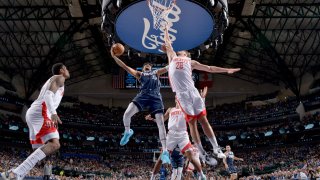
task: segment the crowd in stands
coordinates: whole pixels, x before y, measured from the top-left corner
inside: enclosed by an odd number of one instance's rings
[[[105,129],[101,128],[86,128],[79,126],[75,127],[66,123],[64,123],[59,129],[60,137],[63,150],[79,152],[84,151],[97,151],[102,153],[107,152],[115,152],[119,151],[134,152],[151,152],[160,146],[157,129],[155,128],[147,131],[144,129],[135,129],[135,134],[127,146],[120,146],[119,143],[122,136],[123,129],[122,127],[114,129],[110,128]],[[215,132],[220,144],[226,144],[233,143],[236,148],[249,148],[275,146],[285,144],[290,140],[287,136],[291,134],[298,134],[305,139],[298,138],[299,142],[303,140],[308,140],[309,136],[304,133],[312,132],[316,133],[320,128],[320,113],[314,113],[316,114],[306,116],[304,119],[284,120],[271,125],[266,125],[258,127],[245,127],[240,129],[230,130],[216,130]],[[19,141],[28,146],[28,129],[25,123],[19,117],[12,115],[4,115],[0,113],[0,130],[6,130],[6,132],[19,133],[21,134],[16,136],[16,141],[22,140],[21,136],[24,141]],[[205,145],[205,149],[210,149],[210,144],[203,134],[202,139]],[[6,141],[10,142],[14,138],[13,135],[10,139],[2,138],[2,142]],[[25,134],[21,135],[22,131]],[[295,142],[293,138],[293,143]]]
[[[247,180],[270,179],[296,179],[303,179],[304,176],[311,180],[317,177],[320,178],[320,155],[318,151],[320,148],[320,144],[315,145],[298,146],[286,147],[282,147],[265,150],[260,150],[249,152],[239,152],[234,148],[235,155],[244,159],[244,162],[236,161],[235,163],[240,177]],[[143,154],[131,154],[125,155],[116,153],[112,154],[108,154],[104,157],[97,155],[65,154],[60,153],[50,157],[37,166],[32,170],[28,176],[34,176],[38,177],[43,175],[43,167],[47,160],[52,161],[54,176],[58,179],[62,179],[65,177],[76,177],[80,179],[86,179],[92,176],[99,177],[103,177],[111,179],[149,179],[152,169],[154,164],[152,154],[147,155]],[[2,148],[0,152],[1,160],[0,167],[0,171],[12,168],[18,165],[31,152],[24,149],[18,150],[13,148],[7,149]],[[217,179],[223,179],[228,176],[220,160],[217,167],[212,167],[208,166],[204,169],[208,179],[212,178]]]
[[[244,103],[236,103],[228,105],[224,105],[218,106],[212,109],[208,109],[208,117],[211,124],[216,125],[225,125],[250,122],[251,121],[257,121],[259,122],[277,118],[286,115],[291,115],[295,114],[295,110],[298,104],[295,100],[289,100],[287,101],[257,106],[251,106]],[[98,106],[89,104],[79,103],[74,103],[68,106],[63,106],[59,108],[59,111],[62,116],[62,119],[67,122],[97,125],[106,126],[122,126],[122,117],[124,113],[125,109],[118,107],[109,108],[104,106]],[[150,127],[155,125],[150,122],[145,122],[144,119],[145,113],[139,113],[133,117],[132,126],[141,127]]]
[[[281,117],[286,116],[296,115],[296,109],[300,102],[295,98],[291,97],[280,101],[275,98],[269,101],[261,101],[261,103],[255,104],[254,101],[245,101],[237,103],[218,105],[213,108],[207,108],[208,118],[211,124],[215,126],[228,125],[243,124],[255,122],[257,123],[274,120],[281,119]],[[108,107],[100,105],[95,105],[83,103],[72,97],[64,97],[63,101],[58,110],[58,112],[64,122],[85,124],[97,126],[122,126],[122,119],[125,109],[122,107]],[[138,113],[132,118],[132,127],[155,127],[155,123],[143,121],[146,113]],[[301,99],[301,101],[308,106],[311,104],[319,104],[319,94],[314,94]],[[7,103],[13,103],[21,106],[21,102],[10,96],[9,98],[3,97],[3,101]]]
[[[243,158],[245,162],[236,162],[241,178],[246,180],[271,179],[282,179],[308,177],[320,177],[320,159],[318,151],[320,147],[319,143],[312,145],[304,145],[314,143],[315,139],[309,141],[309,135],[312,130],[312,137],[317,137],[319,142],[320,113],[307,114],[302,120],[295,112],[298,102],[295,98],[279,102],[255,106],[244,103],[236,103],[228,105],[222,105],[208,110],[208,116],[211,124],[226,127],[214,129],[220,144],[231,144],[236,156]],[[62,147],[59,153],[48,160],[53,161],[53,167],[56,179],[63,179],[69,176],[75,176],[79,179],[85,179],[93,175],[97,178],[107,177],[111,179],[149,179],[153,164],[151,152],[158,150],[159,144],[157,127],[154,122],[144,120],[145,113],[139,113],[133,117],[132,126],[136,132],[127,146],[118,146],[123,130],[122,117],[125,109],[118,107],[109,108],[109,107],[87,104],[72,100],[72,103],[66,101],[59,107],[58,112],[63,122],[59,129]],[[28,144],[28,128],[19,116],[0,112],[0,142],[18,142]],[[18,150],[10,148],[4,149],[0,148],[0,171],[14,167],[24,159],[31,151],[23,149]],[[227,176],[221,161],[219,166],[214,168],[206,167],[206,172],[209,178],[223,179]],[[44,164],[40,164],[28,175],[33,176],[42,176],[43,172],[42,168]],[[203,142],[205,149],[209,150],[210,144],[204,137]],[[246,124],[238,128],[227,128],[232,124]],[[291,138],[297,145],[289,145],[285,142]],[[319,101],[320,99],[316,97],[311,101]],[[92,156],[87,152],[95,152]],[[308,104],[316,104],[309,101]],[[297,138],[294,134],[300,134]],[[252,148],[248,152],[248,146]],[[12,136],[16,133],[16,137]]]
[[[135,134],[130,142],[128,146],[123,147],[119,145],[123,130],[122,124],[117,127],[119,128],[101,128],[100,126],[94,127],[85,127],[81,125],[73,125],[64,120],[64,113],[61,118],[65,124],[59,127],[59,131],[62,144],[70,149],[75,151],[81,147],[83,148],[80,149],[95,150],[103,152],[107,151],[109,152],[122,150],[131,151],[143,151],[147,152],[157,148],[159,145],[158,134],[155,123],[145,120],[145,122],[153,125],[152,129],[148,128],[148,132],[144,129],[135,129]],[[252,126],[247,126],[236,129],[215,130],[219,142],[223,144],[237,141],[236,147],[247,146],[252,146],[256,147],[261,146],[267,146],[271,143],[276,143],[283,144],[283,139],[289,134],[299,133],[302,134],[306,132],[319,131],[320,123],[320,112],[307,115],[301,120],[298,118],[286,118],[271,124]],[[23,136],[26,140],[28,137],[28,129],[26,125],[19,116],[0,114],[0,130],[4,130],[19,133],[23,132],[26,134]],[[110,117],[117,117],[118,112],[114,112],[115,116],[110,115]],[[203,137],[203,141],[208,142],[204,135]],[[98,112],[96,116],[100,116]]]

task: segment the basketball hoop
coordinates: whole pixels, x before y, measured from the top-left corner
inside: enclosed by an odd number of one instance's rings
[[[150,10],[153,17],[153,28],[157,30],[161,26],[165,25],[166,24],[166,20],[165,20],[167,16],[173,7],[174,3],[175,5],[175,0],[147,0],[148,5]]]

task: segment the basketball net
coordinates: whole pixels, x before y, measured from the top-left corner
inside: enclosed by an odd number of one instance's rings
[[[166,23],[166,18],[169,13],[173,7],[174,3],[175,5],[175,0],[147,0],[149,8],[153,17],[153,28],[157,30],[160,26],[164,26]]]

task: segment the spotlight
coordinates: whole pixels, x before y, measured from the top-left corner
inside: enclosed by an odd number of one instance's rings
[[[199,48],[197,51],[197,60],[201,55],[201,50]]]
[[[218,39],[215,39],[213,45],[213,46],[215,49],[216,51],[218,48]]]
[[[119,8],[121,7],[122,1],[123,0],[113,0],[113,2],[112,2],[114,7],[118,9]]]
[[[225,28],[227,28],[229,25],[229,21],[228,17],[227,12],[224,8],[222,14],[222,20],[224,23]]]
[[[210,1],[211,6],[214,6],[215,4],[214,0],[210,0],[209,3]]]
[[[202,50],[203,51],[208,49],[212,46],[212,42],[211,42],[207,44],[204,44],[200,45],[200,50]]]
[[[221,33],[218,37],[218,41],[221,45],[223,42],[223,33]]]

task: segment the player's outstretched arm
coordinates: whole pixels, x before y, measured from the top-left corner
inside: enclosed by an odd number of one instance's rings
[[[110,52],[112,57],[118,65],[128,72],[130,74],[136,78],[139,79],[141,74],[141,72],[139,71],[137,71],[132,68],[128,66],[120,59],[116,56],[114,55],[113,50],[114,47],[112,45]]]
[[[65,78],[61,75],[57,75],[59,76],[55,76],[50,83],[49,88],[45,93],[44,96],[45,103],[48,110],[51,114],[51,117],[50,117],[53,123],[54,124],[49,124],[52,122],[48,121],[48,124],[45,125],[49,127],[55,125],[56,126],[59,124],[57,123],[62,124],[62,122],[57,114],[56,109],[54,105],[53,99],[54,95],[60,87],[64,86]]]
[[[200,94],[202,98],[206,98],[207,93],[208,89],[208,88],[206,85],[204,88],[200,90]]]
[[[164,115],[164,121],[167,121],[169,119],[169,115],[172,109],[173,108],[168,108]]]
[[[157,76],[159,76],[163,74],[168,72],[168,66],[161,68],[157,70]]]
[[[164,37],[165,43],[163,47],[162,45],[162,49],[165,53],[166,51],[166,53],[168,57],[168,62],[170,63],[173,57],[177,56],[176,55],[175,51],[173,50],[172,43],[169,36],[167,24],[164,29],[164,33],[165,33]]]
[[[243,160],[245,159],[241,158],[234,156],[234,159],[238,161],[245,161]]]
[[[171,108],[168,108],[165,114],[164,115],[164,122],[168,120],[169,119],[169,115],[171,110]],[[147,120],[154,121],[154,118],[151,117],[151,114],[149,114],[145,116],[146,121]]]
[[[240,68],[223,68],[215,66],[210,66],[202,64],[194,60],[192,60],[191,64],[193,69],[198,69],[196,70],[204,71],[212,73],[225,73],[232,74],[238,71],[240,71]]]
[[[228,165],[226,159],[227,158],[223,158],[223,162],[226,169],[228,169]],[[226,151],[224,154],[227,156],[227,155]]]

